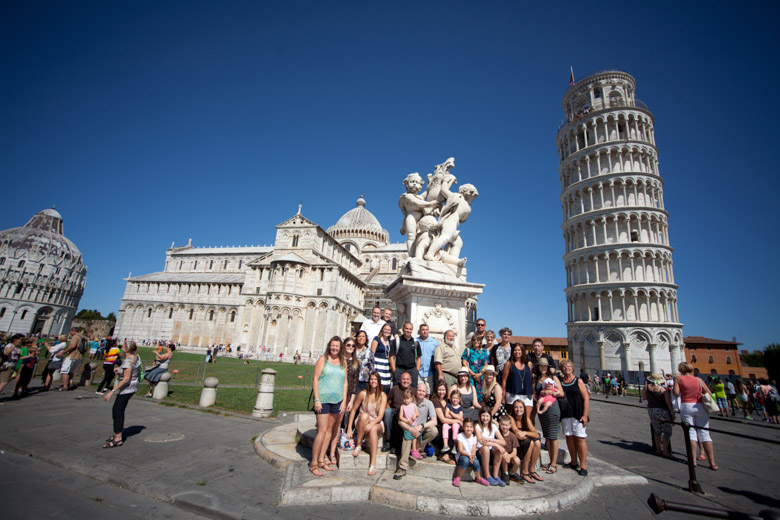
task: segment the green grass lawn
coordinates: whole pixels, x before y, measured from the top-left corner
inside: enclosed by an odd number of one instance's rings
[[[173,360],[168,369],[172,372],[177,371],[173,376],[172,382],[193,383],[199,383],[203,381],[205,368],[205,377],[216,377],[221,384],[232,385],[255,385],[259,380],[262,369],[270,368],[276,371],[276,386],[287,388],[293,387],[310,388],[313,371],[313,365],[295,365],[287,363],[273,362],[263,362],[256,360],[252,360],[247,364],[235,358],[228,358],[218,357],[216,363],[205,364],[205,356],[199,354],[175,352]],[[140,347],[139,351],[145,366],[151,365],[155,358],[150,347]]]
[[[257,398],[257,391],[253,388],[218,388],[216,402],[213,408],[222,409],[245,414],[251,414]],[[273,416],[277,415],[280,411],[285,412],[306,411],[310,389],[275,389],[274,396]],[[169,397],[163,402],[191,404],[198,405],[202,388],[194,386],[170,385],[169,390]],[[136,395],[140,396],[144,395],[148,387],[144,386]]]

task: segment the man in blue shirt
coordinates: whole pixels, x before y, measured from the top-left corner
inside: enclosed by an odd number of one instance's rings
[[[429,336],[429,326],[426,324],[420,324],[418,332],[419,334],[417,339],[419,343],[421,352],[420,355],[421,361],[419,373],[419,377],[426,382],[429,396],[435,389],[435,378],[436,372],[433,366],[433,360],[434,352],[439,343],[436,339]]]

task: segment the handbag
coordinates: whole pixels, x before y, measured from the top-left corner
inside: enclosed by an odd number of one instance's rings
[[[710,394],[704,391],[702,387],[703,383],[699,379],[700,385],[700,389],[702,392],[702,401],[707,412],[710,413],[714,413],[719,411],[719,408],[717,404]]]

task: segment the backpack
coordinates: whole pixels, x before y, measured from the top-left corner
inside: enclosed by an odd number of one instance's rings
[[[79,352],[82,354],[86,353],[88,349],[88,344],[85,338],[81,336],[81,342],[79,346],[77,347]]]

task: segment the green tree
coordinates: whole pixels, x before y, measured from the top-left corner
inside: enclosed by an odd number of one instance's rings
[[[107,316],[106,318],[107,320],[116,322],[116,317],[114,312],[110,312]]]
[[[741,354],[740,356],[744,364],[751,367],[765,367],[764,352],[757,352],[753,353]]]
[[[95,309],[82,309],[76,314],[76,318],[88,320],[96,320],[94,319],[100,320],[105,319],[99,311]]]
[[[780,379],[780,344],[774,343],[765,347],[763,357],[764,365],[767,369],[770,380],[776,380]]]

